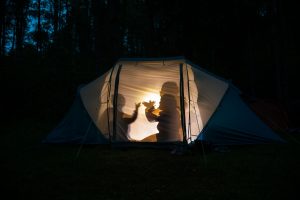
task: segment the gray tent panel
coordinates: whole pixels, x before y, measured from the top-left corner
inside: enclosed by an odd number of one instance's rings
[[[42,143],[58,143],[56,144],[62,143],[67,144],[65,143],[74,144],[106,144],[109,142],[100,132],[98,128],[97,128],[84,107],[81,99],[79,93],[77,93],[75,100],[68,113],[65,117],[60,123],[47,137]]]
[[[228,88],[228,90],[224,96],[219,106],[200,135],[198,136],[198,140],[204,140],[216,145],[226,145],[247,144],[251,144],[270,143],[270,141],[279,142],[285,142],[259,119],[255,113],[243,102],[239,95],[238,91],[232,88]]]

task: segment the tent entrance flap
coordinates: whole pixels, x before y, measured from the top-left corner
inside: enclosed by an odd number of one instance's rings
[[[129,141],[142,142],[173,142],[182,141],[183,137],[180,119],[181,114],[180,97],[180,80],[178,64],[175,67],[174,64],[169,65],[161,63],[162,64],[147,64],[143,63],[129,66],[125,64],[120,73],[119,80],[117,105],[115,105],[116,118],[114,124],[115,124],[116,134],[113,142],[125,142]]]

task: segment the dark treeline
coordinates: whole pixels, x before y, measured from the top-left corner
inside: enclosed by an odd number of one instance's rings
[[[183,56],[217,74],[231,80],[237,86],[248,96],[276,101],[286,109],[291,116],[296,115],[299,110],[299,98],[296,74],[296,67],[299,62],[299,58],[296,50],[299,44],[297,26],[297,9],[286,1],[280,0],[212,0],[206,1],[156,0],[6,0],[0,0],[0,36],[1,78],[6,88],[2,91],[6,93],[5,102],[14,106],[10,108],[4,107],[4,111],[14,111],[14,115],[21,114],[32,117],[53,114],[54,117],[65,112],[75,94],[76,89],[79,84],[88,82],[110,68],[119,57],[160,57]]]

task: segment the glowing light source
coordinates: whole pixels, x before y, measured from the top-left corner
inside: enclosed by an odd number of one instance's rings
[[[158,132],[157,128],[158,122],[149,122],[145,115],[145,110],[146,108],[142,103],[139,109],[137,120],[134,123],[130,124],[129,134],[130,138],[134,139],[135,140],[141,140],[151,135],[159,133]],[[159,107],[160,97],[159,93],[149,92],[147,92],[139,99],[143,102],[155,101],[154,105],[155,109]]]
[[[161,98],[159,94],[155,93],[148,93],[144,96],[143,101],[147,102],[151,101],[155,101],[154,107],[157,108],[159,106],[160,98]]]

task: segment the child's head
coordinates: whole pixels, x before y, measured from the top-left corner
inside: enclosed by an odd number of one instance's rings
[[[179,91],[177,84],[174,82],[173,82],[167,81],[169,82],[165,82],[162,86],[160,93],[161,97],[162,96],[166,94],[168,94],[172,95],[177,96]]]

